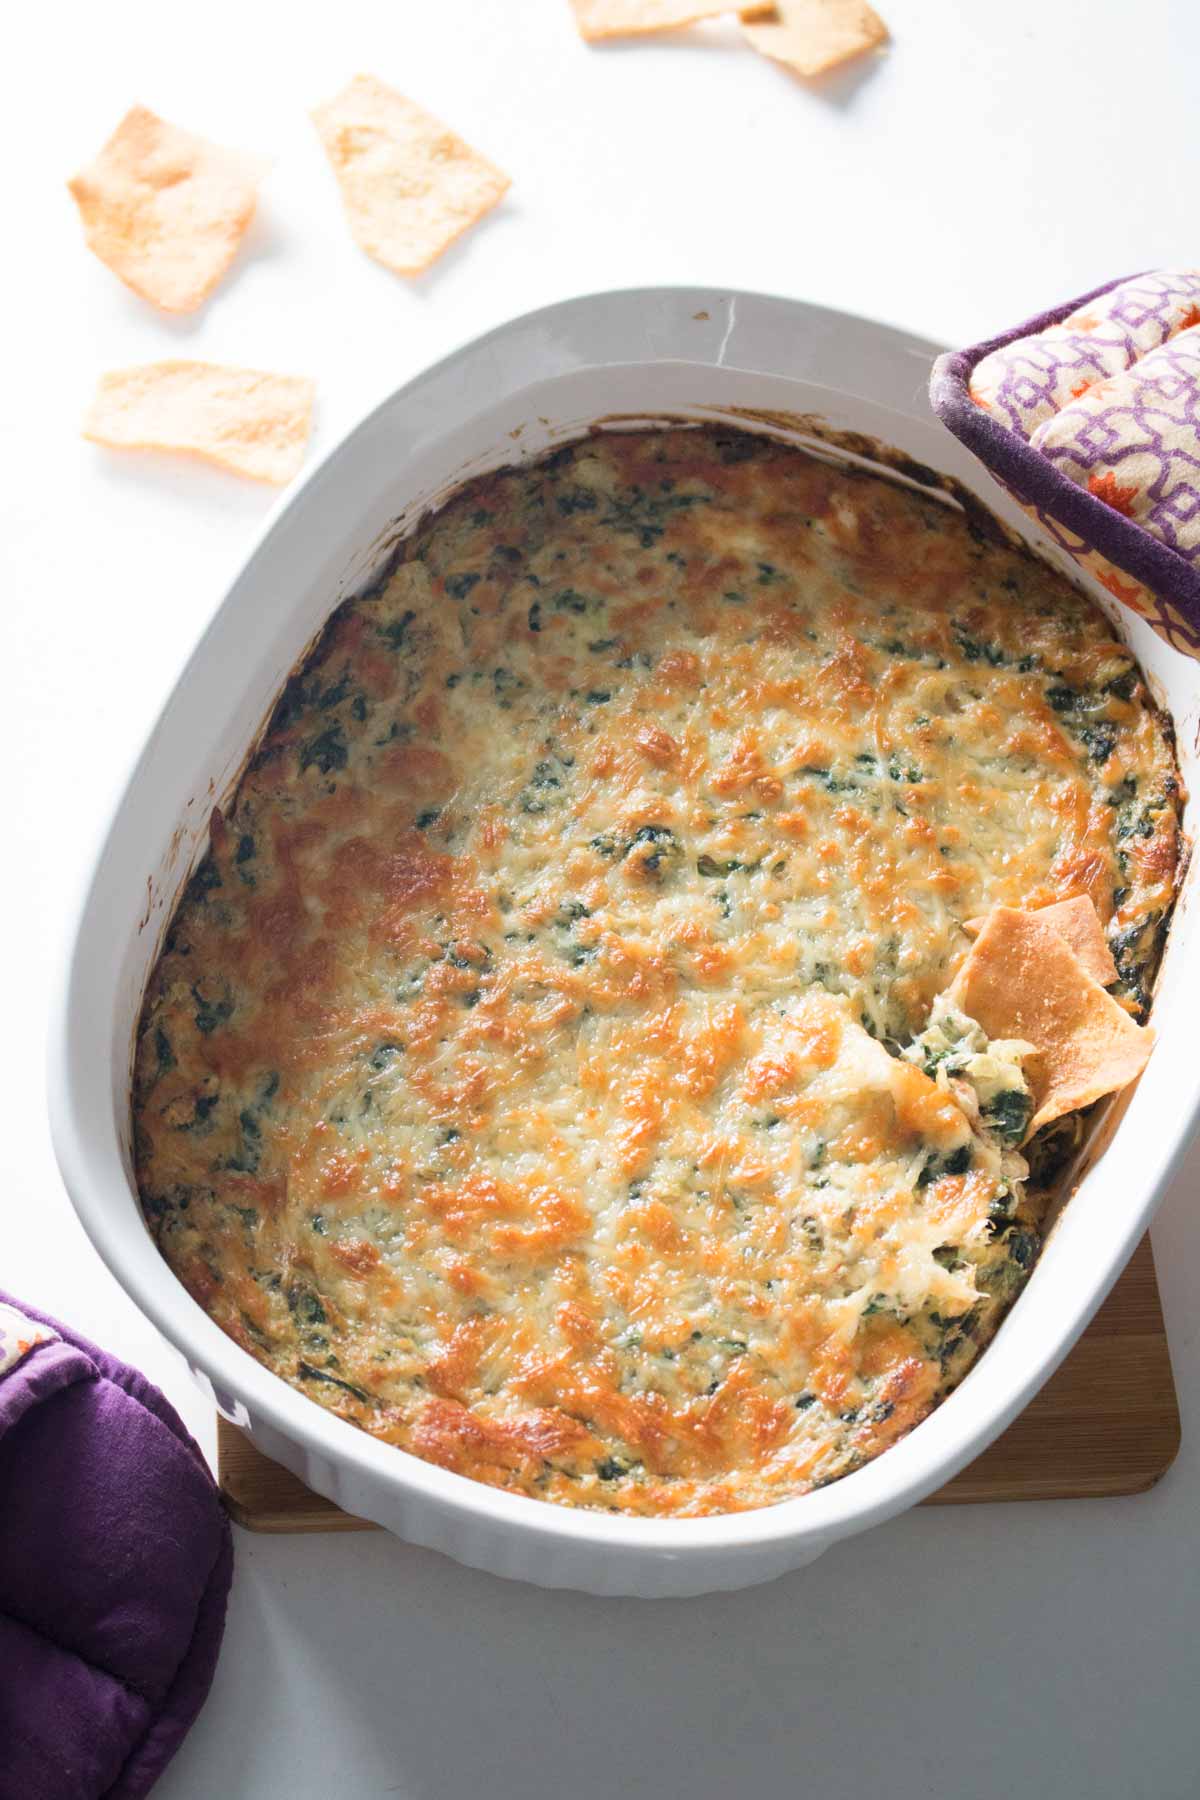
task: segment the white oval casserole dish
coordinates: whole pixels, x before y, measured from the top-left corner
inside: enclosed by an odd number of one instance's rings
[[[1030,1280],[992,1345],[943,1405],[895,1448],[830,1487],[772,1508],[698,1520],[635,1519],[561,1508],[475,1483],[369,1438],[281,1381],[223,1334],[186,1292],[160,1255],[141,1218],[131,1170],[129,1116],[131,1049],[144,986],[179,890],[206,837],[209,808],[234,779],[283,682],[336,603],[368,582],[394,542],[436,500],[472,474],[534,455],[607,419],[772,415],[776,433],[804,443],[803,416],[866,435],[963,482],[1030,543],[1051,554],[1033,526],[930,415],[925,386],[937,346],[866,320],[786,300],[694,288],[621,292],[572,300],[515,320],[467,346],[393,394],[365,419],[276,508],[179,679],[126,785],[88,883],[50,1045],[51,1118],[59,1166],[85,1229],[115,1276],[263,1450],[339,1505],[411,1540],[500,1575],[605,1594],[684,1595],[753,1584],[811,1561],[832,1543],[899,1513],[951,1478],[1008,1424],[1065,1355],[1116,1278],[1153,1212],[1197,1120],[1196,1033],[1186,990],[1200,981],[1200,940],[1185,900],[1178,910],[1153,1014],[1160,1040],[1143,1081],[1119,1107],[1112,1138],[1063,1211]],[[1125,614],[1117,622],[1175,721],[1186,779],[1200,712],[1196,667]]]

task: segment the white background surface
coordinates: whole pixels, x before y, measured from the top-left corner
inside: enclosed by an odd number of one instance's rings
[[[213,1422],[177,1360],[109,1279],[76,1224],[53,1167],[43,1107],[43,1026],[77,886],[121,775],[273,496],[204,469],[108,455],[79,440],[78,417],[99,371],[128,362],[188,354],[312,374],[319,382],[318,452],[376,398],[444,351],[507,316],[568,294],[617,285],[698,281],[766,289],[864,312],[963,343],[1122,271],[1196,259],[1200,10],[1187,0],[886,0],[896,40],[886,55],[809,89],[714,27],[655,42],[588,50],[571,29],[564,0],[350,0],[319,7],[218,0],[196,7],[114,3],[23,7],[0,66],[4,361],[0,430],[4,807],[0,1064],[0,1284],[64,1317],[156,1378],[210,1450]],[[687,1602],[607,1602],[513,1586],[378,1536],[238,1540],[227,1643],[209,1704],[158,1792],[167,1800],[287,1800],[650,1795],[666,1800],[804,1793],[826,1800],[893,1799],[1191,1800],[1200,1790],[1196,1694],[1200,1583],[1196,1525],[1200,1488],[1200,1153],[1194,1152],[1153,1231],[1184,1419],[1183,1454],[1163,1485],[1139,1500],[921,1510],[764,1589]],[[136,100],[206,135],[277,156],[253,232],[233,274],[199,317],[161,319],[84,252],[64,181]],[[376,73],[445,117],[511,173],[515,186],[500,211],[419,282],[401,282],[354,249],[306,110],[360,69]]]

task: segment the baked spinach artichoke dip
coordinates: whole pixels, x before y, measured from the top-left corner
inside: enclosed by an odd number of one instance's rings
[[[1093,1103],[1139,1073],[1154,1036],[1142,1022],[1176,883],[1179,785],[1169,730],[1104,615],[1066,580],[953,505],[916,488],[733,429],[605,432],[475,482],[422,525],[372,592],[341,605],[283,693],[176,909],[143,1003],[133,1084],[136,1172],[149,1228],[188,1292],[239,1345],[313,1400],[386,1443],[495,1487],[550,1502],[636,1515],[705,1516],[777,1503],[852,1472],[907,1433],[963,1377],[1031,1272],[1045,1208]]]

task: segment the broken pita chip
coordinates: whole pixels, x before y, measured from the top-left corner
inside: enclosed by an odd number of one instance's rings
[[[191,361],[171,360],[114,371],[103,376],[83,426],[85,437],[113,448],[155,450],[192,455],[248,478],[283,485],[296,474],[303,460],[311,424],[314,383],[307,379]]]
[[[1026,1070],[1036,1104],[1026,1138],[1050,1121],[1128,1085],[1143,1069],[1155,1041],[1152,1029],[1138,1026],[1090,975],[1058,930],[1039,913],[997,906],[986,918],[976,941],[948,990],[948,999],[977,1022],[991,1039],[1025,1039],[1037,1051]]]
[[[754,48],[806,78],[817,76],[887,41],[890,32],[866,0],[775,0],[770,19],[761,23],[743,22],[743,33]]]
[[[1038,918],[1051,925],[1074,952],[1090,976],[1104,988],[1118,981],[1119,972],[1113,959],[1094,903],[1085,895],[1068,900],[1050,904],[1034,910]],[[987,915],[964,922],[964,932],[973,937],[977,935],[987,921]]]
[[[397,273],[416,276],[428,267],[460,236],[497,204],[511,184],[509,178],[433,116],[372,76],[356,76],[335,98],[315,109],[312,116],[339,183],[352,234],[362,250]]]
[[[82,218],[88,247],[132,290],[166,312],[190,312],[203,304],[228,269],[254,214],[259,184],[270,165],[266,159],[222,147],[164,121],[140,105],[127,114],[92,164],[67,183]]]
[[[737,0],[570,0],[579,34],[589,41],[648,34],[674,29],[732,13],[753,17],[769,16],[774,11],[773,0],[752,1],[739,5]]]

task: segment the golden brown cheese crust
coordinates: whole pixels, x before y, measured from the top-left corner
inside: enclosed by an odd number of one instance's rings
[[[1098,612],[1062,579],[925,496],[735,432],[676,431],[603,436],[475,484],[421,530],[381,589],[343,607],[287,690],[175,916],[145,1001],[134,1086],[138,1183],[161,1249],[192,1294],[237,1342],[307,1394],[381,1438],[477,1479],[553,1501],[647,1514],[703,1514],[773,1503],[856,1468],[920,1419],[977,1355],[1037,1254],[1036,1221],[994,1133],[895,1050],[917,1033],[969,946],[961,923],[991,908],[1090,896],[1105,924],[1129,1010],[1141,1012],[1175,881],[1178,787],[1170,746],[1129,655]]]

